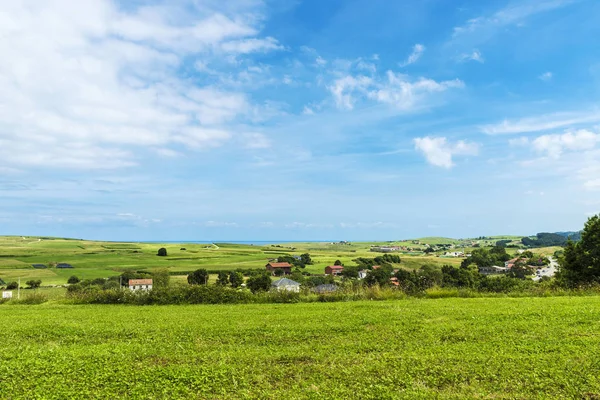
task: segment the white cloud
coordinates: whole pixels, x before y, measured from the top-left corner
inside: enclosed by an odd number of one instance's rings
[[[553,73],[551,72],[546,72],[542,74],[537,78],[543,81],[548,81],[552,79],[553,77]]]
[[[534,132],[545,131],[565,127],[571,127],[586,123],[595,122],[600,121],[600,112],[596,110],[585,112],[557,113],[515,120],[505,120],[501,123],[481,126],[480,130],[484,133],[492,135],[499,134],[512,134]]]
[[[336,105],[339,109],[352,110],[354,107],[355,100],[353,96],[353,92],[365,92],[368,87],[372,84],[372,79],[365,76],[354,77],[349,75],[342,78],[335,80],[333,84],[329,88],[334,98]]]
[[[303,110],[303,114],[306,115],[313,115],[315,114],[314,110],[310,107],[308,106],[304,106]]]
[[[415,80],[404,74],[396,74],[392,71],[388,71],[385,79],[381,79],[364,76],[357,76],[347,75],[338,79],[329,87],[338,108],[348,110],[352,110],[356,101],[359,96],[385,104],[389,104],[402,111],[409,111],[421,105],[428,95],[445,91],[452,88],[464,88],[464,83],[458,79],[449,81],[438,82],[427,78],[419,78]]]
[[[387,82],[383,82],[374,90],[369,92],[369,97],[383,103],[390,104],[401,110],[409,110],[418,105],[421,100],[428,94],[445,91],[452,88],[460,88],[464,87],[464,83],[458,79],[449,81],[437,82],[433,80],[424,78],[420,78],[415,81],[411,81],[408,76],[401,74],[395,74],[391,71],[387,71]]]
[[[78,168],[117,168],[133,165],[137,162],[134,148],[142,146],[160,147],[176,142],[196,148],[208,148],[220,145],[232,136],[228,124],[247,116],[253,109],[245,94],[216,87],[201,87],[179,76],[177,71],[185,58],[194,60],[197,70],[207,74],[217,73],[208,67],[209,59],[281,49],[275,38],[258,38],[258,20],[242,2],[236,12],[228,6],[223,10],[211,9],[209,4],[195,7],[193,2],[178,2],[172,5],[141,5],[136,1],[137,8],[121,9],[111,0],[49,0],[41,3],[34,0],[24,0],[17,2],[4,2],[0,7],[0,131],[0,167],[39,166]]]
[[[587,130],[580,130],[573,132],[568,132],[561,134],[544,135],[537,138],[531,142],[533,147],[537,152],[545,154],[553,158],[557,158],[561,156],[563,152],[570,151],[582,151],[594,149],[597,143],[600,143],[600,135]]]
[[[474,61],[481,63],[484,63],[484,59],[480,51],[476,49],[469,53],[464,53],[459,56],[458,59],[459,62]]]
[[[245,39],[227,42],[222,44],[221,49],[228,53],[246,54],[256,52],[266,52],[276,50],[284,50],[283,46],[279,45],[277,39],[270,37],[263,39],[253,38],[249,39]]]
[[[477,155],[479,148],[478,144],[459,141],[454,144],[450,143],[445,137],[423,137],[423,138],[414,138],[415,149],[423,154],[428,162],[432,165],[448,169],[454,166],[453,159],[454,156],[465,155]]]
[[[400,64],[401,67],[404,67],[414,63],[420,59],[425,50],[425,46],[421,44],[415,44],[412,52],[407,59],[407,60]]]
[[[206,227],[212,228],[231,227],[239,227],[238,223],[234,222],[214,221],[210,220],[212,221],[207,221],[202,224]]]
[[[487,35],[489,31],[494,30],[510,25],[518,24],[527,18],[533,15],[549,11],[571,4],[575,0],[524,0],[515,2],[489,16],[482,16],[470,19],[465,25],[454,28],[453,34],[454,38],[461,37],[467,35],[476,35],[480,37]]]
[[[315,61],[316,65],[321,67],[326,65],[327,63],[327,61],[323,58],[320,56],[318,56]]]

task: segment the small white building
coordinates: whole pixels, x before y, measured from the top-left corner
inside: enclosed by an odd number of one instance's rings
[[[273,289],[280,291],[299,292],[300,290],[300,283],[297,282],[287,278],[283,278],[273,282],[272,283],[271,285]]]
[[[152,290],[153,284],[153,280],[151,279],[130,279],[128,285],[129,285],[129,289],[134,291],[141,290]]]
[[[366,278],[368,271],[369,270],[361,270],[359,271],[358,272],[358,279],[362,279]]]

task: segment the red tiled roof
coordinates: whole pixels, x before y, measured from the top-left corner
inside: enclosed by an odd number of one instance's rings
[[[284,262],[279,263],[277,262],[273,262],[266,265],[269,266],[272,268],[291,268],[291,264]]]
[[[151,285],[153,284],[153,280],[151,279],[130,279],[129,282],[129,286],[140,285]]]
[[[344,267],[343,266],[335,265],[333,266],[328,266],[328,268],[335,269],[344,269]]]
[[[381,267],[379,265],[375,265],[371,268],[374,269],[378,269]]]

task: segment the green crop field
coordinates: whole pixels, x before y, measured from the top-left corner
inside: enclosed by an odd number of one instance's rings
[[[178,398],[216,399],[295,398],[329,399],[464,398],[522,399],[536,398],[598,399],[600,395],[600,297],[511,298],[410,300],[371,302],[197,306],[84,306],[47,304],[35,306],[9,305],[0,306],[0,315],[3,321],[0,372],[0,397],[7,399]]]

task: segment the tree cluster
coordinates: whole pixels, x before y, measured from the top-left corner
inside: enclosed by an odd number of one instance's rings
[[[290,255],[283,255],[278,257],[277,262],[286,262],[296,267],[305,268],[307,264],[312,266],[313,262],[309,253],[303,253],[299,257],[295,257]]]
[[[583,284],[600,283],[600,215],[596,215],[588,219],[581,234],[581,239],[576,243],[569,240],[565,248],[563,257],[561,261],[561,269],[559,273],[559,279],[565,284],[569,286],[575,286]]]
[[[510,260],[511,256],[507,253],[505,247],[496,246],[488,250],[489,249],[484,248],[479,248],[475,249],[471,252],[471,256],[464,259],[461,264],[461,267],[467,267],[472,264],[474,264],[479,267],[490,267],[496,265],[500,266],[504,264],[504,262]]]

